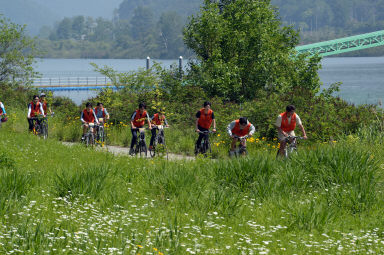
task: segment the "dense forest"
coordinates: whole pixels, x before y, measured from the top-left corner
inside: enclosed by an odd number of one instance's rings
[[[202,0],[123,0],[115,11],[112,19],[77,16],[63,19],[52,27],[45,27],[40,31],[41,45],[46,57],[58,57],[107,58],[143,58],[148,55],[154,58],[176,58],[181,55],[187,57],[191,55],[183,43],[182,31],[189,17],[198,11]],[[381,30],[384,25],[384,0],[272,0],[271,2],[275,7],[284,25],[291,25],[300,31],[301,40],[299,44],[304,44],[333,39],[358,34]],[[360,52],[349,53],[350,56],[371,55],[380,55],[384,54],[384,49],[380,47]],[[232,0],[222,0],[223,3]]]

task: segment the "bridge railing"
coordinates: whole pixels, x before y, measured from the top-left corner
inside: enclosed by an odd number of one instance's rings
[[[33,86],[38,87],[69,87],[74,86],[72,87],[85,86],[102,86],[111,85],[111,80],[107,77],[49,77],[50,78],[46,77],[42,78],[34,78],[33,82]]]

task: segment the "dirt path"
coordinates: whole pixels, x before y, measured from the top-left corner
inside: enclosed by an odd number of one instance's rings
[[[129,155],[129,148],[125,147],[117,146],[113,146],[109,145],[107,146],[102,147],[98,146],[97,145],[96,150],[105,151],[109,152],[115,155]],[[168,153],[168,159],[171,160],[195,160],[195,157],[182,155],[170,153]],[[62,142],[64,145],[71,146],[78,144],[79,143]],[[149,152],[147,154],[147,158],[151,158]]]

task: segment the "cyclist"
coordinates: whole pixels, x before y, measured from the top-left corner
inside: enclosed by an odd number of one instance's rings
[[[242,142],[238,137],[242,137],[248,135],[248,136],[252,136],[253,135],[255,131],[255,127],[248,121],[246,117],[240,117],[240,118],[231,122],[227,127],[227,132],[232,139],[231,147],[230,151],[230,155],[234,155],[237,141],[241,141],[242,146],[246,147],[246,142],[245,138]]]
[[[86,103],[86,108],[82,111],[81,116],[81,120],[83,128],[83,132],[82,139],[83,141],[85,138],[85,133],[86,133],[90,123],[95,123],[99,124],[98,120],[92,108],[92,104],[89,102]],[[95,133],[96,129],[93,129],[93,133]]]
[[[289,104],[286,108],[286,112],[279,114],[276,120],[275,125],[278,131],[278,138],[280,143],[279,154],[284,157],[284,152],[286,144],[285,138],[289,136],[295,136],[294,130],[295,130],[297,124],[299,126],[303,134],[303,139],[307,139],[306,133],[303,125],[302,124],[300,117],[295,113],[295,106]]]
[[[40,103],[38,95],[34,95],[33,98],[33,99],[28,105],[28,112],[27,116],[29,127],[29,131],[33,132],[34,121],[33,117],[34,118],[38,117],[40,115],[44,115],[43,105]],[[40,120],[36,119],[37,122],[40,126]]]
[[[133,148],[136,143],[137,139],[137,135],[138,129],[143,127],[145,123],[146,119],[150,130],[152,128],[151,126],[151,122],[148,114],[145,109],[146,109],[146,107],[145,103],[140,103],[138,109],[132,114],[131,119],[131,125],[132,139],[130,149],[130,155],[134,154]]]
[[[6,117],[7,114],[3,103],[0,101],[0,117],[4,117],[2,116]]]
[[[213,122],[213,132],[216,132],[216,123],[214,113],[211,109],[211,102],[207,101],[203,104],[204,108],[200,109],[196,114],[196,120],[195,124],[196,128],[196,132],[200,132],[209,131],[210,128]],[[197,141],[196,142],[196,149],[200,147],[202,139],[206,136],[208,136],[208,134],[199,133],[199,136]],[[195,151],[196,155],[197,151]]]
[[[49,114],[48,113],[48,111],[51,116],[52,114],[52,112],[50,107],[47,101],[46,100],[46,95],[45,93],[41,93],[40,96],[40,103],[42,104],[45,115]]]
[[[168,123],[165,117],[165,115],[163,109],[160,109],[160,111],[152,116],[151,120],[152,128],[151,132],[152,134],[150,142],[149,150],[152,150],[154,141],[156,136],[157,126],[160,125],[164,125],[167,127],[169,127]]]
[[[94,110],[95,113],[97,118],[98,119],[102,118],[104,122],[110,118],[109,114],[106,108],[103,107],[103,103],[99,102],[98,104],[97,102],[97,106]],[[104,124],[103,122],[102,124]]]

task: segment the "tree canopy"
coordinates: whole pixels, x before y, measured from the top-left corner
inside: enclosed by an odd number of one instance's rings
[[[31,81],[30,79],[36,74],[33,69],[34,58],[36,53],[34,41],[25,34],[25,26],[21,26],[13,23],[1,16],[0,17],[0,86],[4,88],[6,84],[7,86],[21,84],[28,85]]]
[[[197,57],[197,62],[191,64],[190,78],[196,83],[200,84],[210,96],[220,96],[232,101],[241,101],[256,98],[266,91],[283,91],[297,87],[307,87],[311,92],[319,89],[319,82],[317,74],[319,59],[313,58],[297,57],[294,53],[294,48],[299,42],[298,34],[292,27],[282,26],[277,13],[268,0],[246,0],[226,1],[224,7],[219,8],[218,3],[206,0],[200,14],[191,18],[184,31],[184,40],[186,45],[193,50]]]

